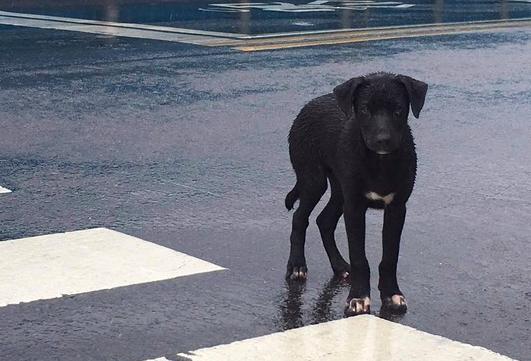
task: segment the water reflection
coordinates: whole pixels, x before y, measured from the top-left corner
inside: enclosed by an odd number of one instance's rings
[[[434,4],[433,5],[433,22],[436,23],[442,23],[444,19],[443,20],[444,6],[444,0],[435,0]]]
[[[281,329],[284,330],[304,326],[302,308],[303,302],[302,297],[305,290],[305,283],[293,282],[286,281],[286,287],[285,294],[279,306],[281,319]]]
[[[341,11],[341,27],[344,28],[350,28],[353,21],[353,11],[349,9],[345,9]]]
[[[339,318],[341,315],[335,307],[332,307],[333,301],[335,297],[339,292],[342,286],[345,287],[349,285],[346,282],[338,280],[337,278],[333,277],[325,284],[320,293],[312,309],[312,319],[313,323],[318,323],[327,321]]]
[[[343,317],[343,299],[337,301],[336,296],[342,297],[346,297],[349,286],[347,281],[338,279],[333,277],[324,284],[321,288],[317,298],[311,304],[305,307],[304,300],[304,295],[306,291],[306,284],[292,281],[286,281],[279,304],[280,318],[280,329],[285,330],[301,327],[305,325],[325,322],[338,319]],[[404,314],[400,315],[394,314],[380,308],[378,313],[373,311],[373,314],[387,320],[398,323],[404,318]],[[345,292],[340,291],[345,290]]]
[[[334,299],[340,292],[341,288],[349,286],[345,282],[339,280],[334,277],[324,284],[315,302],[311,307],[306,318],[304,315],[304,303],[303,296],[306,290],[306,284],[298,282],[288,281],[285,284],[285,288],[279,305],[281,328],[283,330],[304,326],[306,323],[310,324],[319,323],[336,319],[342,317],[342,309],[337,309],[337,305],[334,303]],[[308,318],[307,322],[304,321]]]
[[[248,12],[240,12],[240,19],[239,32],[242,34],[249,34],[250,32],[251,13],[250,11]],[[248,1],[246,0],[238,0],[242,3],[246,3]]]
[[[432,5],[433,19],[433,23],[441,23],[445,22],[445,12],[448,10],[449,14],[455,12],[455,8],[453,9],[445,9],[445,0],[434,0]],[[498,6],[498,17],[494,16],[492,20],[498,19],[501,20],[505,20],[510,18],[510,6],[508,0],[500,0],[496,6]],[[485,6],[485,4],[478,4],[476,9],[472,8],[469,10],[482,11],[488,12],[488,7]],[[492,10],[495,15],[496,11],[495,6]],[[482,20],[480,19],[469,19],[472,20]]]
[[[502,0],[500,3],[500,19],[506,19],[510,18],[510,12],[509,5],[507,0]]]
[[[103,6],[103,20],[110,22],[119,22],[120,9],[118,4],[116,0],[112,0],[106,2]],[[106,31],[108,35],[115,36],[118,34],[118,29],[111,26],[107,26]],[[107,40],[112,42],[116,39],[113,37],[109,37]]]
[[[118,4],[116,0],[112,0],[114,1],[107,1],[107,2],[104,6],[104,20],[107,21],[111,22],[115,22],[119,21],[119,15],[120,13]]]

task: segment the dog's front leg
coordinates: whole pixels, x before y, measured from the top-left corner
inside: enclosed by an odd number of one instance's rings
[[[346,197],[344,207],[344,216],[347,234],[351,267],[351,287],[346,306],[345,313],[347,316],[351,316],[370,312],[370,271],[368,262],[365,252],[365,216],[368,204],[359,198],[353,197]]]
[[[378,286],[382,301],[382,309],[397,313],[402,313],[406,311],[407,307],[405,299],[399,288],[397,280],[397,267],[401,235],[406,215],[406,207],[405,203],[391,203],[385,208],[384,215],[384,221],[382,238],[383,248],[382,259],[379,268],[379,282]]]

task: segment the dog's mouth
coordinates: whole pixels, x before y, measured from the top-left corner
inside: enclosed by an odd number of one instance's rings
[[[379,156],[386,156],[390,155],[394,153],[398,150],[400,144],[395,144],[396,140],[391,140],[386,144],[379,144],[371,139],[367,139],[362,132],[362,138],[364,142],[366,147],[373,153]]]
[[[385,148],[379,147],[368,147],[370,151],[379,156],[386,156],[392,154],[396,149]]]
[[[390,149],[375,148],[367,147],[370,152],[380,157],[385,157],[390,155],[394,153],[394,150]]]

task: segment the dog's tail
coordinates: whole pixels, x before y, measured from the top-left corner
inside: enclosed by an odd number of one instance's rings
[[[293,189],[288,193],[285,199],[285,205],[288,210],[294,209],[293,208],[294,204],[299,198],[299,192],[296,184]]]

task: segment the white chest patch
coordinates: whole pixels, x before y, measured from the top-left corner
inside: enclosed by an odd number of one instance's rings
[[[389,204],[393,201],[395,194],[396,193],[391,193],[384,196],[381,195],[375,192],[367,192],[366,194],[365,192],[366,199],[367,198],[370,200],[376,201],[380,200],[384,202],[386,206],[387,205]]]

